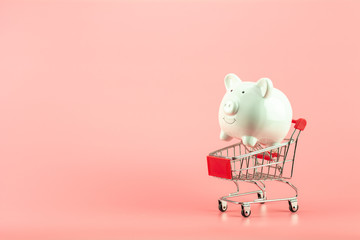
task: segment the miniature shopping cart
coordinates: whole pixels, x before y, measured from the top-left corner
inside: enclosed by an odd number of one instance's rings
[[[287,180],[291,178],[293,174],[296,150],[300,133],[305,129],[306,123],[306,119],[300,119],[291,121],[295,124],[291,137],[278,145],[265,148],[258,143],[252,149],[241,142],[212,152],[207,156],[208,172],[210,176],[233,181],[236,185],[237,191],[226,196],[221,197],[218,201],[219,211],[226,212],[228,202],[241,205],[242,209],[241,214],[245,217],[249,217],[251,213],[250,204],[257,203],[261,203],[279,201],[288,201],[290,211],[295,212],[299,209],[297,199],[298,195],[297,188]],[[293,197],[274,199],[267,199],[265,188],[265,181],[273,180],[288,184],[297,194]],[[253,183],[260,189],[256,191],[241,193],[239,191],[239,181]],[[257,194],[257,199],[246,202],[232,200],[228,199],[249,194]]]

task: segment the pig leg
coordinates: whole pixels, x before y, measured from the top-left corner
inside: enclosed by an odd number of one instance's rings
[[[220,135],[220,139],[222,140],[229,141],[233,138],[232,137],[228,135],[224,132],[221,130]]]
[[[250,136],[243,136],[242,139],[243,144],[248,145],[246,146],[254,147],[256,144],[258,140],[257,138]]]

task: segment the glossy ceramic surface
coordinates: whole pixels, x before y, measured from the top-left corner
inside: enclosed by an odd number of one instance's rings
[[[243,82],[235,74],[231,73],[225,76],[225,86],[227,91],[222,100],[219,111],[219,123],[221,128],[220,139],[225,140],[230,140],[234,138],[242,139],[243,143],[249,146],[254,146],[258,141],[265,145],[273,145],[281,142],[287,134],[290,128],[292,117],[292,109],[288,98],[279,90],[273,87],[272,81],[268,78],[262,78],[256,82]]]

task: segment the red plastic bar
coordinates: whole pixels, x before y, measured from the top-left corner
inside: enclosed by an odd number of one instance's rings
[[[258,154],[255,156],[259,159],[262,159],[264,156],[264,160],[270,161],[274,161],[273,158],[277,158],[278,154],[278,153],[275,152],[271,154],[271,158],[270,156],[270,152],[267,152],[262,154]]]
[[[208,172],[209,175],[212,176],[228,179],[232,179],[231,167],[230,163],[230,159],[223,158],[211,156],[207,156]]]
[[[305,129],[307,122],[305,119],[301,118],[300,118],[296,120],[292,120],[292,123],[296,123],[295,124],[294,128],[299,130],[302,131]]]

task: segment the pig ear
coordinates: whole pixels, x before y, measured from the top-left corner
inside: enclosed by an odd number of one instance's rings
[[[228,90],[232,88],[241,82],[240,78],[234,74],[232,73],[230,73],[226,75],[224,80],[225,82],[226,89]]]
[[[273,89],[273,85],[271,80],[267,78],[261,78],[261,79],[257,81],[256,86],[260,88],[261,93],[264,98],[268,97],[270,96]]]

